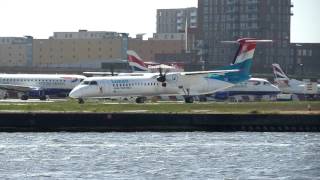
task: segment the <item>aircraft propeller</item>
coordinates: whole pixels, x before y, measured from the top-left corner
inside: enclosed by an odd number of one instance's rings
[[[162,86],[165,87],[166,87],[166,73],[163,73],[163,70],[160,66],[159,68],[159,76],[157,77],[157,81],[162,83]]]

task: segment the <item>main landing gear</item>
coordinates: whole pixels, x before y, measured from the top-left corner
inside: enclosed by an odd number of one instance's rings
[[[24,95],[21,95],[20,99],[23,100],[28,100],[29,99],[28,95],[22,94]]]
[[[184,99],[185,99],[185,103],[193,103],[194,101],[194,100],[193,96],[185,96]]]
[[[84,104],[84,99],[83,98],[79,98],[78,101],[79,104]]]
[[[139,97],[137,98],[136,99],[136,103],[140,104],[145,102],[146,98],[147,97]]]
[[[41,95],[39,98],[40,100],[45,101],[47,99],[45,95]]]

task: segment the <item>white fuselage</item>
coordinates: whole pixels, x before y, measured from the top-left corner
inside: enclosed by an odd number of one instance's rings
[[[42,91],[46,92],[45,95],[49,95],[63,93],[67,93],[87,77],[80,75],[75,75],[53,74],[0,74],[0,83],[1,89],[17,91],[24,92],[38,91]]]
[[[276,86],[270,83],[268,80],[259,78],[251,78],[247,81],[245,81],[241,83],[236,84],[236,85],[226,89],[223,91],[237,92],[241,92],[250,94],[250,93],[254,94],[265,93],[280,93],[280,89]]]
[[[188,76],[188,77],[173,73],[172,74],[168,73],[166,76],[166,86],[163,86],[163,83],[157,81],[158,73],[145,73],[143,74],[131,75],[127,75],[112,77],[94,77],[85,79],[83,83],[82,83],[76,87],[70,92],[69,96],[75,98],[97,98],[110,97],[133,96],[148,96],[171,95],[198,95],[212,93],[219,90],[232,86],[234,84],[223,81],[207,78],[203,75],[192,76]]]
[[[251,78],[247,81],[245,81],[237,84],[233,86],[218,92],[211,96],[217,99],[226,99],[231,96],[244,95],[256,97],[257,96],[266,96],[266,95],[270,96],[274,96],[280,93],[281,91],[278,87],[270,83],[268,80],[259,78]]]
[[[288,81],[282,80],[277,80],[276,78],[275,82],[276,81],[278,85],[277,85],[281,90],[283,93],[298,94],[320,94],[320,85],[318,84],[316,88],[317,88],[317,90],[313,92],[312,91],[308,91],[306,85],[307,87],[307,83],[305,82],[294,79],[286,80]]]

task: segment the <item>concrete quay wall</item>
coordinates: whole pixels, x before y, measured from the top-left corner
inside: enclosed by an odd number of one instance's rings
[[[269,132],[320,132],[320,115],[314,114],[229,114],[199,114],[163,113],[159,114],[147,113],[84,113],[70,112],[64,113],[42,112],[38,113],[34,112],[0,112],[0,132],[57,132],[61,131],[76,132],[128,132],[151,131],[159,131],[163,132],[176,131],[217,131],[221,132],[244,131]]]

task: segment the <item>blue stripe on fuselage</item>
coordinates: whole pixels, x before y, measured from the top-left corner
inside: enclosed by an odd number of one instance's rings
[[[42,90],[33,90],[28,92],[28,95],[31,97],[40,97],[40,95],[58,96],[68,96],[69,92],[73,89],[44,89]]]
[[[275,96],[281,92],[273,91],[242,91],[220,91],[215,93],[214,94],[210,96],[213,97],[216,99],[222,100],[226,100],[228,97],[233,96],[239,95],[262,96],[267,95],[271,96]]]

